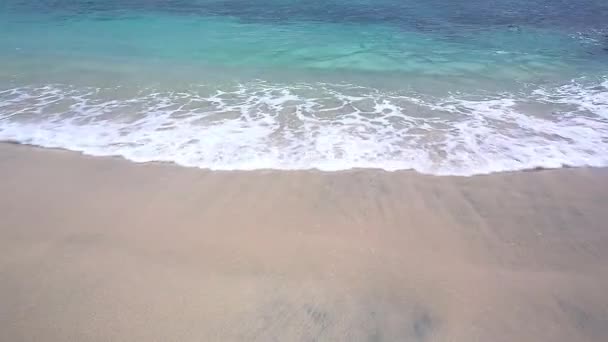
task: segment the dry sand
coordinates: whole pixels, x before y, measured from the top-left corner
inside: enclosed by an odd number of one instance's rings
[[[422,176],[411,172],[358,171],[334,173],[306,172],[212,172],[160,164],[134,164],[120,159],[87,157],[74,153],[0,144],[0,341],[556,341],[608,341],[608,170],[570,169],[490,175],[467,178]]]

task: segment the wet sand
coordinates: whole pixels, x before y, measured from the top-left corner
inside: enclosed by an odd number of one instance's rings
[[[569,169],[499,174],[467,178],[425,176],[410,172],[355,171],[334,173],[308,172],[212,172],[163,164],[136,164],[114,158],[93,158],[70,152],[1,144],[0,149],[0,341],[520,341],[607,341],[608,333],[608,169]]]

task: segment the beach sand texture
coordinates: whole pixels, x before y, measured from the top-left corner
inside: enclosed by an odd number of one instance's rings
[[[607,341],[608,333],[608,171],[604,169],[568,169],[461,177],[422,176],[413,172],[387,172],[364,170],[341,172],[213,172],[164,164],[135,164],[120,159],[87,157],[76,153],[3,144],[0,150],[0,341],[502,341]]]

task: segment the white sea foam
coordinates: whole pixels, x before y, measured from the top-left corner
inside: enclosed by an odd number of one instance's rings
[[[464,96],[441,98],[411,93],[389,93],[367,88],[347,85],[313,84],[284,85],[255,82],[217,91],[202,87],[178,92],[145,90],[134,92],[119,88],[78,88],[64,85],[30,86],[0,91],[0,139],[47,147],[63,148],[101,156],[120,156],[136,162],[167,161],[182,165],[216,170],[299,169],[341,170],[355,168],[378,168],[388,170],[413,169],[423,173],[442,175],[469,175],[536,168],[556,168],[564,166],[608,166],[608,83],[585,85],[575,82],[556,88],[535,90],[526,94],[505,94],[482,98]]]

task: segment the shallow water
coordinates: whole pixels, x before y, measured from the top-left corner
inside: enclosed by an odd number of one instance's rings
[[[119,155],[135,161],[171,161],[182,165],[216,169],[306,169],[339,170],[360,167],[394,170],[413,169],[426,173],[466,175],[541,167],[608,165],[608,29],[603,21],[608,15],[608,4],[598,0],[570,1],[428,1],[423,4],[413,1],[192,1],[30,1],[6,0],[0,7],[0,130],[0,139],[75,150],[94,155]]]

